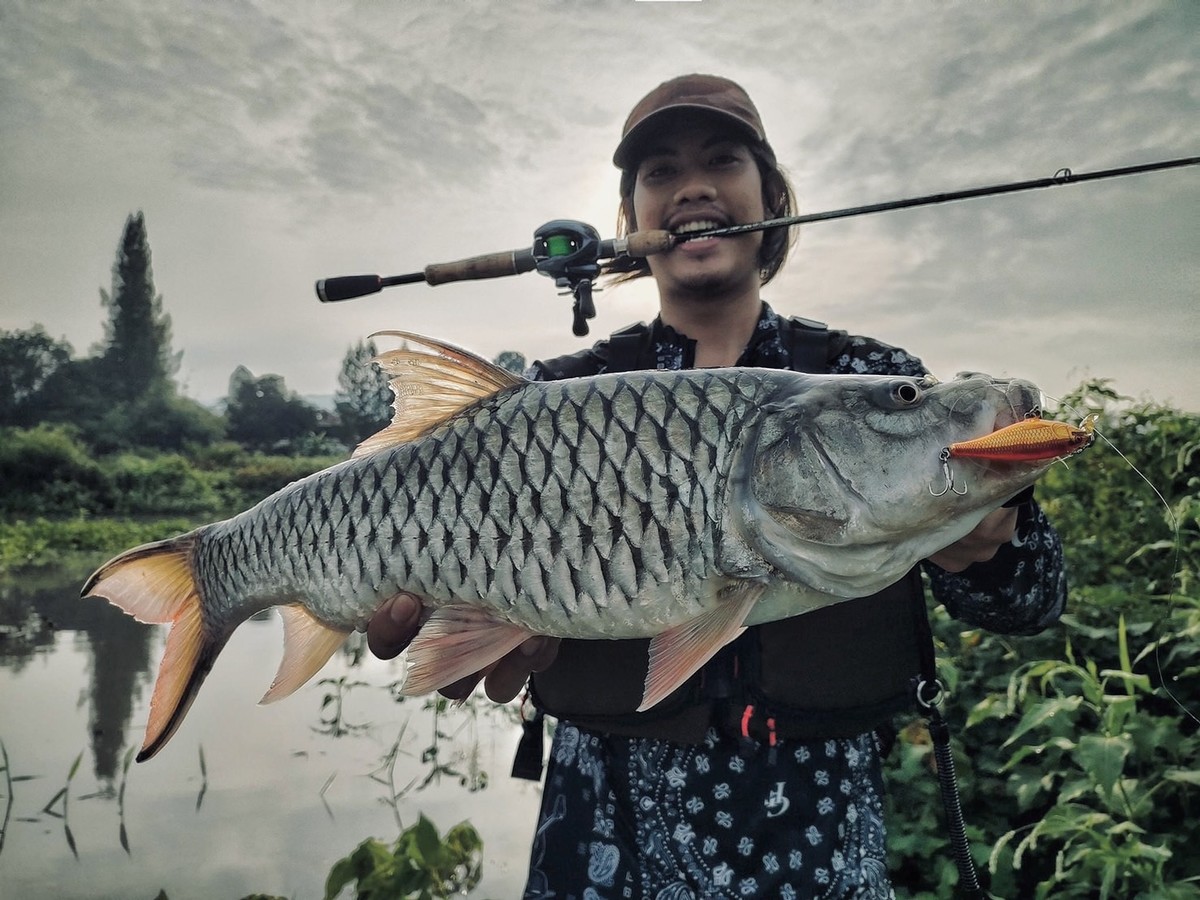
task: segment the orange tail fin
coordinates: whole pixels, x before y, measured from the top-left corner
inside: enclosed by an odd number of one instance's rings
[[[217,655],[228,639],[228,632],[218,633],[205,624],[200,596],[193,574],[191,559],[198,533],[194,532],[176,538],[143,545],[124,552],[105,564],[90,577],[83,588],[82,595],[102,597],[139,621],[154,624],[172,624],[151,699],[149,719],[137,762],[145,761],[161,749],[179,727]]]

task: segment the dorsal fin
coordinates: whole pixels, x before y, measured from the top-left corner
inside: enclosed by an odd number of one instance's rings
[[[435,339],[403,331],[381,331],[370,336],[396,336],[406,342],[400,348],[382,353],[373,360],[390,378],[390,386],[394,394],[392,422],[384,429],[360,443],[353,454],[356,458],[416,439],[470,405],[501,390],[524,383],[524,379],[468,351]]]

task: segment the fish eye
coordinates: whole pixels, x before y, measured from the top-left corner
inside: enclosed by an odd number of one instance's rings
[[[907,406],[913,405],[919,402],[922,398],[923,394],[920,388],[916,383],[909,381],[902,381],[894,384],[892,388],[892,397],[897,403]]]

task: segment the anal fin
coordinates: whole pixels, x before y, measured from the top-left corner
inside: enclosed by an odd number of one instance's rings
[[[321,622],[306,608],[298,604],[293,604],[279,607],[284,627],[284,654],[275,677],[270,687],[260,700],[260,704],[267,704],[289,696],[319,671],[347,638],[349,630],[338,629]]]
[[[500,619],[480,608],[463,604],[455,604],[436,609],[407,649],[407,675],[400,692],[406,696],[414,696],[434,691],[486,668],[535,634],[527,629]]]
[[[649,649],[649,666],[639,712],[648,710],[663,700],[696,672],[722,647],[745,631],[743,623],[766,587],[758,582],[738,582],[723,589],[717,606],[703,615],[663,632],[652,640]]]

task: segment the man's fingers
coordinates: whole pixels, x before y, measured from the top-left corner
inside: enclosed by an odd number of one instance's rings
[[[982,521],[973,534],[977,536],[981,542],[992,542],[998,546],[1011,541],[1015,533],[1018,516],[1017,508],[1001,508],[991,513]]]
[[[465,677],[441,688],[437,691],[443,696],[454,701],[462,701],[468,698],[483,677],[484,673],[480,672]]]
[[[411,594],[401,593],[387,601],[378,608],[369,623],[367,631],[368,647],[374,655],[381,659],[392,659],[405,649],[415,635],[420,626],[422,610],[422,605],[419,599]]]
[[[930,561],[947,571],[953,573],[960,572],[976,562],[985,562],[992,559],[1003,545],[1011,541],[1015,533],[1018,514],[1016,508],[1001,508],[990,513],[969,533],[961,539],[929,557]]]
[[[489,698],[495,702],[508,702],[519,694],[532,672],[541,671],[549,666],[556,657],[560,640],[539,635],[526,641],[492,666],[485,680],[485,689]]]
[[[480,681],[486,679],[485,687],[489,697],[498,702],[508,702],[519,693],[532,671],[541,671],[550,665],[556,657],[560,640],[537,635],[527,640],[500,660],[485,669],[443,687],[438,691],[446,698],[462,701],[469,697]],[[368,624],[367,635],[369,650],[380,659],[392,659],[408,646],[431,611],[426,611],[418,597],[404,592],[385,602],[378,608]]]
[[[523,643],[517,650],[528,659],[528,667],[531,672],[542,672],[555,662],[562,639],[545,636],[539,636]]]

